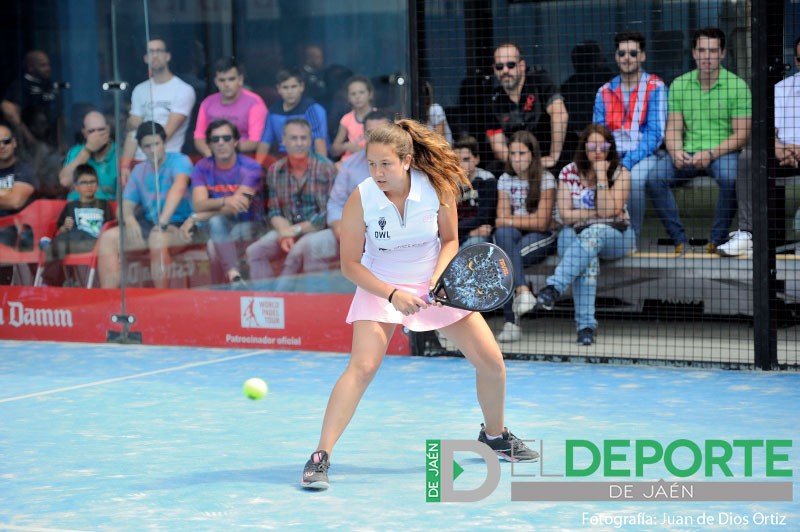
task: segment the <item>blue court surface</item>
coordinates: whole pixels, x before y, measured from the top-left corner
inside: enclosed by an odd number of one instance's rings
[[[301,491],[298,483],[305,460],[315,448],[329,392],[348,361],[344,354],[139,346],[0,342],[0,530],[223,530],[342,528],[346,530],[618,530],[692,530],[707,529],[800,530],[799,374],[686,369],[677,368],[508,361],[506,422],[514,433],[545,453],[541,466],[502,464],[499,484],[485,499],[475,502],[426,502],[426,440],[475,440],[482,419],[475,396],[474,372],[463,358],[388,357],[332,456],[331,489],[320,493]],[[674,500],[638,502],[512,501],[511,485],[521,474],[564,473],[565,441],[582,439],[600,444],[606,440],[657,440],[665,445],[676,440],[791,440],[795,446],[779,450],[787,456],[777,465],[794,476],[766,479],[764,448],[752,451],[752,477],[745,477],[744,453],[736,451],[728,462],[733,480],[715,473],[713,481],[783,480],[794,491],[790,501],[747,502]],[[477,454],[455,453],[455,459],[465,471],[452,484],[457,491],[479,488],[490,469]],[[240,391],[243,382],[254,375],[266,379],[271,391],[262,401],[247,400]],[[654,465],[641,480],[675,479],[661,464]],[[691,452],[674,460],[691,464]],[[581,480],[612,480],[598,474]],[[705,481],[701,470],[691,481]]]

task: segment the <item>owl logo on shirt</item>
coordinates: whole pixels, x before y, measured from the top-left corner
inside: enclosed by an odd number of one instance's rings
[[[389,232],[384,229],[387,223],[385,217],[381,217],[378,219],[378,223],[380,230],[374,232],[374,239],[390,239]]]

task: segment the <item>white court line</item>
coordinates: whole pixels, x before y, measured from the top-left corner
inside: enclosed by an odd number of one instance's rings
[[[31,532],[85,532],[80,530],[62,529],[43,528],[39,527],[31,526],[20,526],[0,523],[0,530],[9,530]]]
[[[263,354],[268,351],[260,351],[227,357],[208,361],[193,363],[189,364],[126,376],[109,379],[67,387],[44,391],[30,394],[0,399],[0,403],[3,403],[32,398],[84,388],[98,386],[111,383],[171,372],[183,370],[196,367],[224,362]],[[0,526],[6,526],[1,524]]]

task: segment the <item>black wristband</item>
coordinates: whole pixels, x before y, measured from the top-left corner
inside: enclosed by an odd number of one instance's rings
[[[397,291],[399,289],[395,288],[389,295],[388,297],[388,301],[391,303],[394,295]]]

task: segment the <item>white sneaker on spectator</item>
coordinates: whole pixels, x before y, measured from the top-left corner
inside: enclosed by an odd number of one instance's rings
[[[515,315],[517,316],[521,316],[532,310],[536,305],[536,298],[531,291],[523,291],[515,295],[512,308]]]
[[[752,251],[752,234],[746,231],[738,230],[729,234],[729,240],[716,248],[716,252],[721,256],[732,257],[744,255],[750,255]]]
[[[519,340],[521,335],[520,329],[521,330],[520,326],[514,323],[510,322],[505,322],[503,328],[503,330],[498,334],[497,339],[498,342],[514,342]]]

